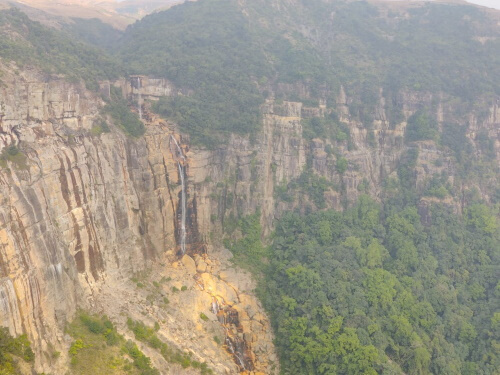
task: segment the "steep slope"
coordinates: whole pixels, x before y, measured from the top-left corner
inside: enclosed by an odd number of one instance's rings
[[[78,41],[74,41],[65,34],[41,25],[40,23],[31,21],[27,16],[15,8],[0,11],[0,25],[2,36],[0,43],[1,49],[0,57],[6,62],[12,61],[20,66],[37,67],[48,73],[57,74],[64,74],[68,80],[85,80],[88,86],[97,89],[99,80],[117,78],[123,71],[117,63],[97,49]]]
[[[39,372],[65,373],[69,369],[78,373],[78,350],[85,350],[87,336],[71,338],[63,333],[79,308],[108,315],[127,339],[134,339],[161,373],[234,373],[244,367],[267,373],[276,359],[268,320],[252,293],[252,283],[247,276],[233,269],[225,254],[216,251],[206,254],[206,243],[200,241],[196,221],[196,201],[191,192],[192,182],[180,185],[182,177],[177,166],[178,153],[172,145],[177,142],[185,148],[173,125],[152,118],[144,137],[124,135],[132,132],[125,121],[139,122],[138,116],[131,113],[126,99],[113,98],[114,102],[105,102],[98,93],[87,90],[82,78],[111,78],[119,75],[119,69],[105,70],[114,63],[84,43],[72,42],[62,34],[33,22],[16,10],[2,12],[3,43],[10,48],[2,49],[0,105],[1,142],[0,171],[2,178],[3,241],[1,259],[1,320],[14,336],[27,333],[35,354],[34,367]],[[159,324],[158,335],[163,343],[161,352],[131,333],[126,323],[126,316],[153,326]],[[107,82],[101,83],[102,92],[128,97],[136,81],[121,79],[112,90]],[[189,253],[178,263],[181,217],[186,214]],[[169,92],[169,85],[161,80],[152,81],[167,86],[148,88],[161,95]],[[189,197],[185,208],[180,204],[183,193]],[[48,66],[48,59],[59,58],[52,66]],[[226,275],[223,280],[216,276],[225,271]],[[108,365],[116,366],[111,358]]]
[[[210,145],[217,141],[211,129],[221,132],[253,132],[259,128],[255,114],[265,98],[271,96],[291,100],[316,101],[323,98],[331,109],[341,85],[352,100],[351,115],[368,127],[372,122],[380,88],[388,104],[387,117],[393,126],[402,121],[399,97],[406,91],[447,94],[464,102],[464,106],[486,101],[498,92],[499,83],[498,58],[499,38],[498,15],[491,15],[471,6],[436,4],[418,4],[395,8],[373,5],[363,2],[346,2],[342,1],[238,2],[227,0],[215,0],[187,4],[145,18],[128,29],[118,49],[118,56],[130,65],[137,74],[151,74],[168,78],[181,88],[193,91],[189,97],[176,97],[164,102],[159,111],[174,119],[193,136],[193,141]]]
[[[178,263],[181,187],[173,144],[174,128],[160,121],[149,124],[147,135],[138,139],[129,138],[113,126],[111,133],[102,133],[102,100],[84,87],[53,79],[34,71],[20,71],[2,64],[4,86],[1,91],[2,165],[2,228],[3,238],[1,256],[1,320],[15,336],[27,332],[34,348],[36,370],[66,372],[70,339],[64,335],[65,326],[80,308],[108,315],[127,332],[124,317],[160,324],[160,336],[171,346],[194,354],[193,360],[204,362],[218,373],[235,373],[238,367],[223,346],[212,339],[215,335],[222,344],[227,336],[238,348],[235,355],[249,355],[248,367],[268,371],[270,364],[263,359],[272,356],[270,328],[261,307],[252,295],[249,278],[232,269],[223,255],[215,252],[202,256],[204,243],[197,240],[196,201],[189,181],[188,222],[188,252],[200,266],[188,254]],[[164,361],[161,355],[146,346],[144,350],[163,373],[180,373],[181,367]],[[232,319],[220,325],[215,311],[211,313],[214,299],[220,306],[220,315],[232,313]],[[137,281],[133,282],[134,275],[151,269]],[[228,276],[221,280],[214,276],[225,270]],[[55,350],[63,354],[56,358],[51,353]],[[199,320],[202,313],[210,321]],[[172,307],[166,306],[164,300],[170,300]],[[160,281],[169,279],[160,289]],[[246,312],[247,308],[252,310],[250,318]],[[249,342],[243,344],[243,333]]]
[[[215,150],[218,162],[200,161],[200,181],[206,194],[198,219],[204,232],[216,230],[241,264],[261,270],[267,254],[255,233],[270,233],[283,213],[291,209],[302,214],[327,208],[346,209],[367,193],[383,204],[383,209],[368,210],[365,198],[344,215],[326,214],[310,215],[304,222],[297,216],[287,216],[273,245],[263,294],[272,317],[285,373],[477,373],[494,374],[498,369],[495,308],[498,304],[496,269],[499,263],[497,214],[499,172],[498,65],[498,15],[464,5],[422,4],[393,8],[358,2],[252,2],[208,1],[177,8],[171,13],[154,15],[127,30],[120,54],[133,68],[171,79],[181,90],[181,95],[171,95],[154,106],[155,110],[180,124],[196,143]],[[160,29],[177,37],[173,41],[145,37]],[[248,121],[247,116],[260,107],[261,121]],[[233,109],[242,98],[247,103],[238,114]],[[451,273],[468,274],[467,280],[456,280]],[[427,312],[411,310],[407,303],[418,305]],[[440,304],[446,294],[450,299],[447,308]],[[213,157],[213,152],[198,153],[204,159]],[[246,95],[260,95],[260,103]],[[425,291],[404,286],[420,285]],[[417,315],[427,313],[425,322]]]
[[[116,52],[136,75],[116,80],[121,71],[100,52],[35,24],[15,11],[1,12],[5,49],[0,50],[1,201],[0,317],[13,335],[27,333],[33,345],[36,371],[64,373],[71,368],[78,339],[63,334],[79,308],[109,316],[125,339],[133,339],[161,373],[200,373],[200,363],[220,374],[280,372],[269,320],[253,293],[256,283],[229,260],[255,271],[258,278],[266,281],[258,290],[272,316],[284,372],[352,373],[361,369],[400,374],[416,370],[422,373],[495,373],[497,364],[495,309],[498,256],[496,224],[500,164],[497,29],[495,18],[468,7],[422,5],[392,9],[355,2],[244,1],[206,0],[152,15],[129,29]],[[375,303],[380,276],[398,292],[395,307],[414,301],[427,312],[440,315],[428,327],[408,309],[385,311]],[[138,122],[140,112],[146,131],[127,136],[127,122]],[[431,295],[406,287],[422,275]],[[315,351],[332,322],[332,331],[323,352]],[[54,43],[37,46],[32,30]],[[90,76],[95,91],[88,91],[79,80]],[[401,241],[400,229],[412,232],[411,243]],[[147,324],[149,331],[134,323],[127,324],[127,317]],[[52,72],[46,73],[51,56],[56,56]],[[279,229],[269,251],[269,234]],[[377,260],[366,263],[368,248]],[[186,226],[186,256],[181,243]],[[150,110],[154,109],[171,120],[163,120]],[[366,194],[374,198],[365,211]],[[304,221],[288,211],[310,216]],[[449,329],[453,322],[460,322],[460,330]],[[472,287],[462,285],[469,273]],[[332,207],[340,212],[316,213]],[[292,327],[287,318],[303,323]],[[441,305],[446,300],[452,311]]]

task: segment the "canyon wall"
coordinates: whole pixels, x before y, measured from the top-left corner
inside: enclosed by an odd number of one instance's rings
[[[251,368],[252,373],[272,373],[271,367],[278,368],[269,321],[255,297],[250,276],[233,269],[227,254],[214,250],[207,254],[207,241],[197,224],[197,193],[193,181],[195,168],[190,168],[191,153],[173,125],[149,115],[146,135],[138,139],[129,138],[110,122],[111,132],[101,134],[97,126],[106,120],[99,111],[105,104],[100,96],[86,90],[82,84],[73,84],[29,70],[19,71],[15,66],[1,66],[3,73],[0,94],[0,139],[3,156],[0,172],[0,321],[15,335],[27,333],[36,353],[35,370],[53,373],[66,373],[69,359],[67,353],[72,340],[63,331],[79,308],[107,315],[126,333],[125,316],[161,324],[160,337],[177,349],[191,353],[218,373],[231,374]],[[181,179],[175,142],[190,159],[186,164],[187,255],[180,254],[179,242],[181,219]],[[157,301],[153,301],[130,279],[147,271],[149,278],[143,284],[169,279]],[[142,346],[162,374],[197,373],[165,362],[156,352]],[[166,95],[163,80],[151,80],[155,86],[144,85],[156,95]],[[126,96],[134,90],[132,81],[120,81]],[[218,303],[220,314],[233,316],[229,321],[222,321],[213,307],[214,300]],[[169,296],[173,307],[161,306],[162,295]],[[200,324],[200,313],[210,317],[210,323]],[[219,332],[221,345],[213,341],[213,332]],[[14,146],[17,154],[12,156],[6,151]],[[171,292],[182,288],[182,297]],[[51,356],[54,351],[62,352],[59,358]],[[240,356],[245,362],[243,367],[238,364]],[[233,344],[239,348],[229,350]]]
[[[249,277],[231,266],[229,256],[220,246],[225,222],[260,211],[264,235],[270,234],[275,220],[286,210],[303,207],[304,201],[283,201],[276,198],[276,189],[300,178],[307,164],[332,185],[323,195],[327,207],[341,209],[364,193],[380,199],[384,179],[395,175],[403,157],[412,148],[420,150],[414,172],[418,184],[435,174],[445,173],[452,181],[456,173],[456,166],[450,153],[431,140],[409,144],[404,141],[406,121],[392,127],[387,120],[382,93],[371,131],[349,115],[350,99],[341,91],[334,109],[349,128],[351,141],[305,140],[301,120],[323,113],[326,106],[306,108],[302,103],[268,100],[263,107],[263,127],[255,137],[232,135],[227,143],[213,150],[189,147],[189,136],[181,135],[175,126],[158,118],[144,107],[147,133],[139,139],[128,138],[112,123],[110,133],[96,132],[96,125],[105,120],[99,112],[104,104],[102,97],[86,90],[82,84],[72,84],[28,70],[19,71],[15,66],[0,65],[3,74],[0,89],[0,148],[5,156],[0,172],[0,320],[15,335],[27,333],[35,348],[37,371],[63,371],[65,356],[56,361],[47,354],[52,346],[66,352],[70,342],[63,332],[65,326],[79,308],[107,314],[119,320],[122,315],[159,317],[165,339],[179,348],[189,350],[220,373],[235,373],[249,367],[256,373],[270,373],[278,369],[269,321],[252,291],[255,286]],[[473,112],[458,116],[452,103],[442,99],[435,114],[439,123],[452,120],[468,126],[467,133],[476,153],[482,152],[476,141],[478,132],[486,133],[493,141],[496,160],[500,165],[500,112],[498,103],[490,103],[487,115],[480,122]],[[175,287],[187,286],[186,298],[174,297],[178,308],[170,306],[170,313],[149,305],[130,281],[132,275],[145,270],[154,270],[153,279],[163,276],[172,278]],[[248,366],[238,365],[239,358],[209,340],[199,341],[186,333],[194,329],[208,337],[215,326],[205,327],[196,322],[201,312],[207,312],[214,324],[220,324],[220,309],[229,317],[232,342],[242,346]],[[161,96],[176,94],[175,88],[165,80],[134,77],[114,83],[130,100],[154,100]],[[181,181],[172,139],[179,143],[186,158],[187,230],[187,256],[179,257],[179,240]],[[402,98],[406,119],[424,104],[437,99],[425,95],[409,96]],[[468,182],[463,189],[475,187],[487,201],[491,193],[480,180]],[[341,173],[336,167],[339,156],[347,160],[347,169]],[[9,156],[6,150],[14,144],[22,153]],[[487,185],[498,186],[498,174],[493,173]],[[105,98],[112,85],[104,82],[101,91]],[[179,373],[177,369],[161,373]],[[222,307],[215,310],[214,301]]]
[[[62,339],[64,326],[73,315],[77,307],[87,308],[92,306],[92,299],[108,279],[128,278],[132,272],[143,269],[147,262],[166,250],[175,246],[175,211],[172,194],[168,184],[168,173],[177,178],[175,166],[166,161],[171,160],[168,129],[156,129],[141,140],[131,140],[117,131],[93,137],[91,131],[99,116],[100,98],[88,92],[80,85],[70,85],[61,80],[48,80],[34,72],[24,72],[20,75],[5,69],[8,73],[2,77],[5,86],[1,90],[2,112],[1,123],[3,147],[16,143],[27,157],[26,165],[19,165],[11,161],[0,171],[1,187],[1,254],[0,319],[16,334],[27,332],[34,343],[39,358],[48,345]]]
[[[499,184],[500,150],[500,100],[486,102],[487,114],[480,116],[473,111],[464,113],[451,98],[441,98],[438,106],[433,95],[405,95],[401,98],[404,118],[399,124],[391,125],[386,114],[385,101],[382,91],[374,112],[374,121],[367,126],[349,115],[349,100],[341,89],[335,108],[329,109],[339,115],[339,121],[349,128],[350,139],[338,140],[315,138],[306,140],[303,133],[303,121],[329,112],[321,102],[318,107],[305,107],[302,103],[268,100],[263,107],[263,127],[255,138],[232,135],[227,145],[222,145],[215,150],[192,150],[190,154],[190,180],[194,186],[198,210],[198,226],[205,237],[214,232],[222,234],[225,221],[253,213],[260,209],[262,226],[265,235],[270,234],[277,219],[287,210],[303,210],[307,207],[318,208],[307,195],[291,195],[291,199],[279,199],[278,190],[289,192],[298,188],[294,181],[298,181],[306,170],[313,171],[316,176],[322,177],[328,186],[322,197],[324,207],[341,210],[358,199],[361,195],[366,194],[379,201],[383,198],[385,182],[392,179],[397,180],[400,167],[408,168],[409,175],[415,180],[415,188],[422,192],[433,177],[445,178],[455,190],[454,197],[448,196],[443,202],[455,206],[457,211],[463,209],[465,192],[474,191],[487,202],[494,200],[495,188]],[[405,138],[407,120],[421,108],[431,108],[436,106],[436,111],[432,114],[441,131],[443,126],[465,130],[465,138],[470,147],[468,158],[483,166],[484,172],[478,172],[477,178],[464,180],[452,150],[442,146],[439,141],[431,140],[408,142]],[[407,157],[413,150],[417,156],[415,165],[404,167]],[[489,142],[488,161],[479,163],[485,152],[483,143],[485,139]],[[337,164],[340,157],[346,161],[346,171],[339,171]],[[426,205],[426,197],[421,204]]]

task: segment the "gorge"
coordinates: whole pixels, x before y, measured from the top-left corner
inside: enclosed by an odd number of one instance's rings
[[[149,16],[129,29],[115,54],[129,65],[124,71],[70,77],[33,63],[58,54],[38,51],[32,39],[25,39],[39,56],[24,60],[6,53],[11,50],[0,43],[0,320],[14,338],[26,334],[34,354],[33,362],[20,362],[19,373],[98,373],[102,367],[82,368],[85,338],[72,336],[68,325],[84,312],[111,320],[118,333],[138,346],[160,374],[301,374],[406,374],[495,374],[498,368],[498,227],[500,144],[500,107],[498,75],[498,13],[477,26],[482,13],[472,6],[426,5],[400,9],[377,5],[377,16],[369,3],[350,2],[324,13],[321,9],[336,2],[273,1],[259,9],[259,3],[203,0]],[[485,74],[471,70],[468,59],[436,90],[435,67],[422,60],[419,85],[412,81],[397,88],[372,78],[364,69],[373,68],[381,78],[394,60],[412,62],[390,51],[392,27],[407,18],[436,23],[441,11],[472,29],[470,38]],[[365,36],[331,29],[330,20],[341,22],[345,14],[359,14],[377,25],[377,39],[385,48],[375,60],[362,61]],[[166,26],[173,12],[188,25],[204,17],[196,36],[171,34],[180,43],[162,48],[148,30]],[[2,34],[18,43],[22,35],[14,27],[36,27],[14,12],[0,23]],[[124,366],[105,364],[108,373],[143,373],[137,366],[124,370],[134,356],[120,352]],[[196,48],[197,38],[214,40],[206,57]],[[219,20],[230,14],[251,30],[230,23],[219,30]],[[435,233],[451,216],[464,225]],[[86,72],[88,60],[72,56],[77,62],[71,72]],[[460,241],[457,227],[471,232],[475,240]],[[345,364],[334,354],[341,342],[349,362]],[[334,74],[325,78],[322,65],[331,58]],[[442,54],[448,33],[432,46]],[[345,288],[357,304],[352,306],[339,294]],[[156,333],[138,335],[139,321]],[[349,52],[328,42],[348,40]],[[373,294],[373,284],[393,286]],[[403,309],[404,301],[419,308],[418,312]],[[471,94],[457,95],[468,82]],[[426,39],[432,32],[419,24]],[[262,38],[257,29],[271,27]],[[70,350],[80,338],[83,348]],[[456,71],[466,73],[456,82]],[[387,20],[387,30],[377,23]]]

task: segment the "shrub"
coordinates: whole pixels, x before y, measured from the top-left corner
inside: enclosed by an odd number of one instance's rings
[[[348,160],[342,157],[340,157],[337,159],[336,168],[338,173],[342,175],[346,172],[348,165]]]
[[[110,132],[110,130],[109,126],[106,121],[102,120],[98,123],[93,125],[93,126],[90,131],[91,135],[94,136],[100,136],[101,134]]]
[[[437,127],[437,121],[434,119],[427,113],[421,110],[422,111],[418,111],[409,118],[406,130],[406,140],[412,142],[412,141],[431,140],[437,140],[439,134]]]
[[[202,312],[201,314],[200,312],[200,318],[204,321],[208,321],[209,319],[207,315]]]
[[[28,169],[27,159],[26,155],[15,145],[13,144],[8,146],[3,149],[0,155],[0,167],[7,168],[7,162],[11,162],[16,169]]]
[[[86,346],[83,341],[84,340],[78,339],[72,343],[69,350],[69,354],[74,357],[75,356],[77,355],[79,351],[85,348]]]
[[[141,371],[141,375],[159,375],[159,371],[153,368],[152,367],[150,358],[144,355],[139,349],[136,344],[129,340],[128,340],[123,347],[122,350],[132,358],[134,366]]]
[[[127,325],[134,334],[135,338],[140,341],[145,343],[152,348],[160,352],[167,362],[180,364],[184,368],[194,365],[194,361],[191,361],[190,356],[179,351],[171,348],[165,343],[160,340],[156,333],[155,328],[147,327],[144,323],[128,318]],[[203,374],[210,374],[213,372],[205,366],[200,365]]]
[[[126,100],[123,98],[120,90],[116,88],[112,88],[111,93],[111,97],[108,103],[102,110],[102,113],[111,117],[116,125],[119,127],[128,135],[135,138],[142,136],[146,130],[144,125],[137,114],[131,111]]]

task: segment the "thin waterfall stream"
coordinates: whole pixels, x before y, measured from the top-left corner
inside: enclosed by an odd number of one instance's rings
[[[246,371],[247,369],[244,356],[243,354],[244,350],[238,342],[231,333],[231,331],[227,323],[226,318],[227,311],[225,311],[222,305],[221,305],[216,297],[213,297],[211,308],[212,313],[216,315],[217,319],[222,326],[224,330],[225,334],[225,338],[224,342],[228,351],[234,358],[241,370]]]
[[[226,331],[226,344],[230,353],[237,359],[239,366],[243,369],[241,370],[246,371],[246,368],[244,360],[241,357],[241,356],[237,350],[234,346],[229,336]]]
[[[185,163],[186,159],[181,148],[178,143],[175,137],[171,136],[171,142],[173,139],[176,149],[176,156],[178,168],[181,184],[181,218],[180,222],[181,226],[180,231],[180,245],[181,253],[183,256],[186,252],[186,239],[187,235],[186,228],[186,197],[185,174]]]
[[[142,106],[141,101],[142,103],[141,88],[141,82],[140,77],[137,77],[137,81],[138,99],[138,113],[141,120],[142,120]]]

